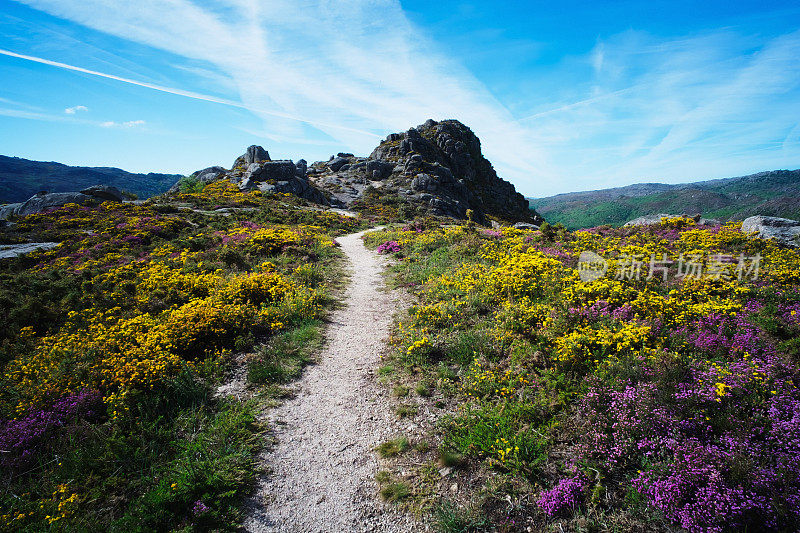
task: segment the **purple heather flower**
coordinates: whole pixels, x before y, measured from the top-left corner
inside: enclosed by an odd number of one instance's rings
[[[401,248],[399,244],[395,241],[387,241],[378,246],[377,251],[379,254],[390,253],[395,253],[400,252]]]
[[[587,479],[580,473],[573,477],[561,479],[552,489],[541,492],[537,503],[548,516],[557,516],[567,511],[571,511],[577,508],[581,503],[583,499],[583,493],[587,485]]]

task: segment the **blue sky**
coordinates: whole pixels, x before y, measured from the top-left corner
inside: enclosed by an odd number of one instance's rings
[[[212,1],[0,0],[0,154],[79,165],[116,166],[129,170],[186,173],[217,163],[227,167],[250,143],[266,146],[273,158],[320,160],[342,150],[367,155],[383,136],[432,119],[458,118],[480,135],[484,152],[500,173],[526,195],[539,196],[647,181],[678,182],[739,175],[770,169],[800,167],[800,9],[795,2],[680,1],[552,2],[481,2],[362,0],[216,0]]]

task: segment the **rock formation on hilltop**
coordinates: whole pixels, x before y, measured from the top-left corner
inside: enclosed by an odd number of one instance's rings
[[[258,189],[266,193],[291,193],[320,204],[358,209],[366,203],[382,203],[408,206],[411,213],[440,215],[463,219],[467,217],[467,210],[472,210],[475,221],[487,223],[487,216],[513,222],[541,223],[541,217],[529,208],[527,201],[510,183],[499,178],[488,160],[483,157],[479,140],[471,130],[456,120],[428,121],[403,133],[390,134],[368,157],[357,157],[350,153],[339,153],[325,162],[316,162],[310,165],[304,160],[272,160],[266,150],[259,146],[251,146],[235,160],[231,170],[212,167],[195,172],[191,177],[203,183],[226,178],[244,190]]]
[[[428,121],[403,133],[391,134],[366,158],[341,153],[324,163],[314,163],[308,170],[310,180],[318,187],[327,191],[339,202],[348,205],[369,195],[390,199],[394,194],[402,200],[430,213],[464,219],[468,209],[472,210],[477,221],[486,222],[486,215],[509,221],[524,221],[540,223],[542,219],[534,212],[529,210],[527,200],[517,192],[512,184],[498,177],[490,162],[482,156],[479,138],[468,128],[457,120]]]

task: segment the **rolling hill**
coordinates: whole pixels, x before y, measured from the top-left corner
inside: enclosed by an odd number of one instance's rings
[[[673,185],[658,183],[643,183],[617,188],[569,193],[542,198],[529,198],[530,206],[551,223],[561,223],[571,229],[590,227],[606,224],[620,225],[633,218],[654,213],[701,214],[705,217],[726,220],[739,220],[755,214],[800,219],[800,170],[773,170],[745,176]]]
[[[130,173],[117,168],[105,167],[86,167],[70,166],[59,163],[34,161],[16,157],[0,156],[0,203],[23,202],[40,191],[57,192],[67,192],[81,190],[87,187],[98,184],[114,186],[122,190],[136,194],[140,198],[147,198],[167,191],[181,176],[174,174],[151,173],[145,174]]]

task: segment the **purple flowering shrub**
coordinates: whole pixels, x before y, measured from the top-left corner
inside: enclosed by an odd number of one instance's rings
[[[395,241],[392,240],[384,242],[377,247],[377,251],[379,254],[392,253],[397,253],[401,251],[401,246]]]
[[[586,478],[580,473],[570,478],[562,478],[551,490],[546,490],[541,492],[537,501],[538,506],[548,515],[552,517],[560,515],[566,512],[575,510],[582,502],[584,493],[588,485]]]
[[[687,530],[717,532],[748,529],[788,530],[800,527],[800,393],[795,385],[800,380],[796,370],[781,357],[763,331],[750,323],[743,313],[736,317],[715,315],[703,318],[676,332],[699,357],[665,353],[663,358],[639,361],[638,374],[623,382],[611,385],[595,377],[587,378],[591,388],[579,404],[580,418],[585,421],[585,432],[577,446],[578,462],[593,465],[611,477],[626,479],[654,507]]]
[[[84,391],[58,399],[50,408],[32,410],[22,418],[0,422],[0,456],[0,465],[5,469],[18,471],[28,467],[48,445],[59,428],[67,426],[79,420],[94,422],[101,420],[105,415],[106,411],[101,395],[95,391]]]

